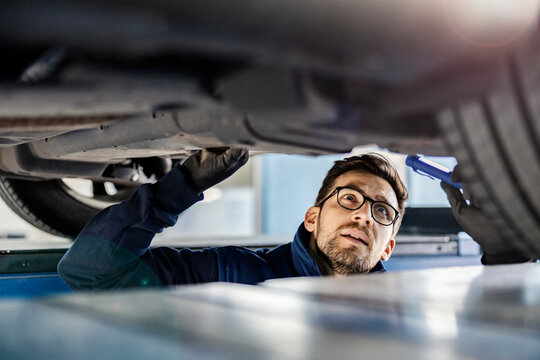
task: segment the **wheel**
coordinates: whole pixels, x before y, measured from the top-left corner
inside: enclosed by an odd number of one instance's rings
[[[540,257],[540,109],[540,53],[535,46],[529,46],[530,51],[525,51],[509,56],[502,70],[498,88],[489,94],[451,107],[441,112],[440,123],[446,144],[461,165],[464,182],[471,190],[475,202],[479,204],[491,220],[492,224],[504,240],[512,242],[516,249],[533,258]]]
[[[92,182],[93,194],[82,194],[69,185],[69,181],[60,180],[40,181],[32,181],[0,177],[0,196],[11,209],[19,216],[32,225],[43,231],[56,235],[74,239],[89,220],[101,210],[108,206],[126,199],[136,190],[137,186],[122,187],[117,185],[115,194],[107,193],[105,183]]]

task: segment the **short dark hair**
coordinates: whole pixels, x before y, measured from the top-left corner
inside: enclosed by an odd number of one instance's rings
[[[396,169],[386,157],[377,153],[369,153],[358,156],[352,156],[341,160],[335,161],[333,166],[327,173],[323,181],[315,202],[315,205],[319,204],[330,192],[334,190],[332,187],[335,180],[341,175],[350,171],[362,171],[382,178],[390,184],[396,195],[398,206],[398,210],[401,215],[396,224],[399,225],[405,210],[405,202],[408,198],[408,192]]]

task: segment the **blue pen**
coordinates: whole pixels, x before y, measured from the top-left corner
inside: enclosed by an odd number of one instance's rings
[[[417,173],[421,175],[430,177],[431,179],[435,178],[440,180],[459,189],[462,189],[461,183],[455,183],[451,181],[451,176],[452,172],[448,169],[440,165],[425,159],[424,160],[422,155],[409,155],[406,159],[406,165],[410,167]]]

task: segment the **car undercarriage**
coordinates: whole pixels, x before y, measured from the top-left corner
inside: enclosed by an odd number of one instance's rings
[[[0,16],[0,65],[0,195],[15,212],[41,230],[72,237],[101,208],[128,197],[138,185],[162,177],[171,166],[199,148],[227,146],[246,147],[253,153],[275,152],[314,155],[349,152],[355,146],[373,144],[399,153],[455,156],[461,165],[464,183],[502,237],[514,243],[517,250],[537,258],[540,254],[540,123],[540,31],[538,25],[538,0],[525,0],[499,9],[484,2],[416,0],[357,1],[215,1],[103,1],[83,2],[61,1],[5,1]],[[95,196],[84,199],[73,193],[63,182],[64,177],[91,179]],[[103,184],[114,183],[118,192],[108,195]]]

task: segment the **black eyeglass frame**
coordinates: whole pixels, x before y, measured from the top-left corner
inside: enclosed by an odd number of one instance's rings
[[[347,210],[354,211],[360,209],[365,203],[368,199],[371,203],[370,210],[372,219],[381,225],[386,226],[390,226],[394,224],[400,216],[400,212],[391,205],[383,201],[378,201],[366,196],[361,192],[357,189],[350,187],[344,187],[338,186],[326,197],[320,201],[317,207],[322,207],[325,202],[335,194],[339,194],[339,191],[343,189],[350,189],[355,191],[361,194],[363,198],[363,202],[357,207],[353,209],[343,206],[339,201],[339,196],[336,196],[338,205]],[[396,213],[396,214],[393,220],[390,224],[384,224],[376,220],[373,214],[373,205],[376,203],[381,203],[387,205],[393,209]]]

